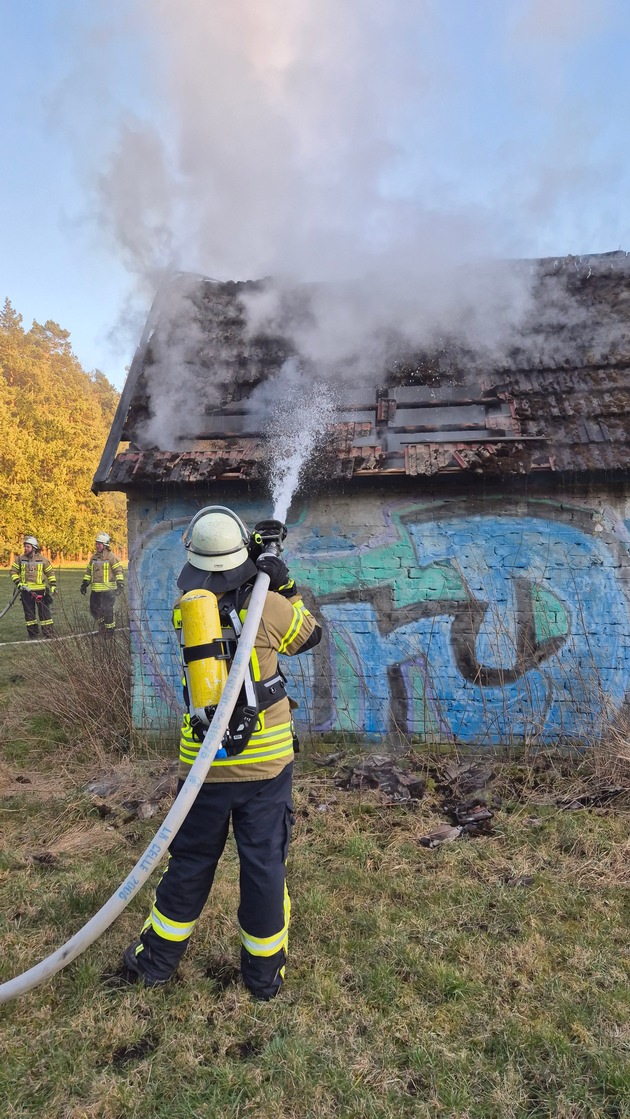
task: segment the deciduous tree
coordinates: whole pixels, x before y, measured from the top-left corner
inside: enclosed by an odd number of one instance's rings
[[[90,485],[111,425],[119,395],[101,371],[85,372],[72,350],[69,333],[51,320],[42,325],[35,321],[29,331],[23,330],[22,317],[7,298],[0,315],[0,554],[5,563],[10,553],[20,549],[23,532],[36,534],[44,547],[54,556],[61,554],[70,557],[91,550],[96,532],[106,529],[120,548],[126,546],[125,498],[120,494],[93,495]]]

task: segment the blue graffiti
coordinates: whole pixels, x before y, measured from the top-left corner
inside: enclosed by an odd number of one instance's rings
[[[397,626],[384,636],[373,606],[360,602],[319,606],[334,633],[331,714],[320,730],[334,726],[362,728],[367,736],[384,737],[391,728],[390,682],[392,670],[399,670],[406,693],[406,732],[426,737],[430,730],[437,737],[472,743],[571,737],[589,740],[600,735],[625,698],[630,666],[626,635],[630,632],[627,599],[620,591],[609,547],[603,540],[566,523],[541,517],[473,516],[407,522],[419,572],[448,564],[460,577],[472,600],[486,605],[474,644],[477,661],[505,678],[494,688],[464,677],[455,660],[453,644],[453,601],[444,601],[445,612]],[[534,638],[543,648],[542,663],[511,680],[507,670],[515,663],[519,624],[518,585],[530,587]],[[356,549],[350,551],[340,585],[349,593],[348,568],[356,557]],[[337,682],[347,674],[350,663],[357,680],[342,690]],[[299,567],[309,569],[309,557],[301,554]],[[306,707],[315,702],[315,695],[302,695]],[[335,589],[333,572],[327,577],[327,587]],[[409,693],[412,677],[416,682],[417,696]]]
[[[384,529],[370,539],[350,531],[323,531],[305,512],[290,531],[288,556],[293,576],[314,598],[314,608],[325,625],[325,639],[318,649],[284,663],[291,691],[300,701],[297,724],[315,731],[351,731],[369,742],[384,739],[395,730],[418,737],[477,744],[522,740],[596,739],[625,701],[630,675],[630,611],[611,541],[581,528],[580,518],[562,517],[550,503],[539,503],[541,513],[497,512],[497,503],[488,502],[489,515],[447,515],[447,507],[419,504],[383,509]],[[170,622],[177,577],[185,558],[181,534],[197,506],[183,501],[169,508],[169,519],[153,525],[130,558],[134,628],[134,716],[138,724],[172,722],[181,712],[179,653]],[[269,512],[264,506],[234,502],[235,509],[251,524]]]

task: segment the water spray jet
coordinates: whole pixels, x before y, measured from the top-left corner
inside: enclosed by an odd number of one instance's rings
[[[294,495],[301,483],[306,465],[325,434],[327,426],[333,422],[335,407],[332,386],[321,381],[306,386],[300,384],[298,390],[300,397],[299,402],[295,403],[285,395],[275,403],[269,426],[269,468],[273,513],[273,518],[284,525]],[[276,392],[285,385],[295,394],[295,386],[290,383],[299,371],[301,382],[307,377],[306,370],[298,370],[296,364],[292,361],[285,363],[276,387]]]

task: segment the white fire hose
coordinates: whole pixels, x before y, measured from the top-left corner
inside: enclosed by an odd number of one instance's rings
[[[198,755],[173,805],[161,826],[127,877],[100,910],[68,941],[59,949],[32,968],[0,986],[0,1004],[7,1002],[39,985],[65,967],[95,941],[115,920],[148,879],[182,825],[194,802],[212,762],[220,747],[243,683],[255,640],[269,584],[269,575],[259,571],[253,587],[244,623],[230,672],[211,724],[200,747]]]

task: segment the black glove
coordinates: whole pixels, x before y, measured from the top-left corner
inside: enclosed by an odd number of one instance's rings
[[[282,587],[286,585],[290,582],[288,568],[281,558],[271,553],[264,553],[257,558],[256,563],[258,570],[263,572],[268,575],[270,580],[269,589],[273,591],[280,591]]]
[[[87,592],[88,586],[88,582],[82,582],[80,589],[80,593],[84,596]]]
[[[124,593],[124,586],[120,581],[117,585],[116,590],[117,594],[120,595]]]

